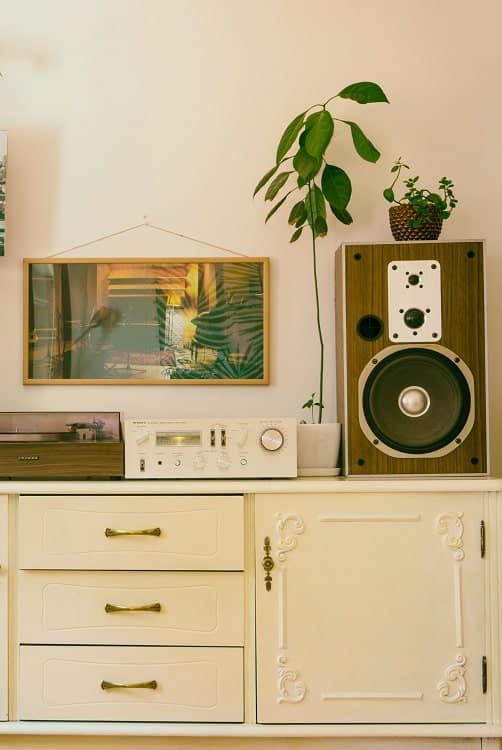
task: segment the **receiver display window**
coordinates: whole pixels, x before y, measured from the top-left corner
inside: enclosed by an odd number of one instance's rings
[[[156,433],[156,446],[181,447],[201,446],[201,432],[182,432],[178,433],[163,432],[159,433]]]

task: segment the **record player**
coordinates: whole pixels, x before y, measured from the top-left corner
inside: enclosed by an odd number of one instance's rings
[[[124,474],[124,451],[119,412],[0,412],[0,478],[17,479],[76,479],[99,478],[122,478]]]

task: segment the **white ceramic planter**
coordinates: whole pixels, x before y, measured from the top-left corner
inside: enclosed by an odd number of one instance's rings
[[[332,423],[310,424],[298,424],[297,428],[298,450],[298,476],[334,476],[340,473],[338,466],[338,460],[340,448],[341,428],[341,423]]]

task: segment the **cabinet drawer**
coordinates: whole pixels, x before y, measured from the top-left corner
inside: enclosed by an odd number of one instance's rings
[[[241,648],[200,648],[76,646],[21,646],[20,651],[19,711],[21,720],[57,720],[243,722],[243,656]],[[112,687],[112,685],[139,685],[146,683],[147,687]]]
[[[243,496],[144,496],[22,496],[19,501],[19,568],[27,569],[239,570],[243,570]]]
[[[24,643],[87,644],[146,644],[191,646],[243,646],[243,577],[241,573],[227,572],[146,572],[20,571],[18,581],[19,623],[20,642]]]

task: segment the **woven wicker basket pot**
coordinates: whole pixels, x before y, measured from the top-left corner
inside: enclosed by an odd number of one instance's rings
[[[415,215],[413,208],[406,204],[401,205],[397,205],[389,207],[389,218],[391,231],[395,241],[429,240],[434,240],[438,238],[441,232],[443,220],[435,206],[431,206],[428,217],[424,219],[420,228],[410,228],[409,222]]]

